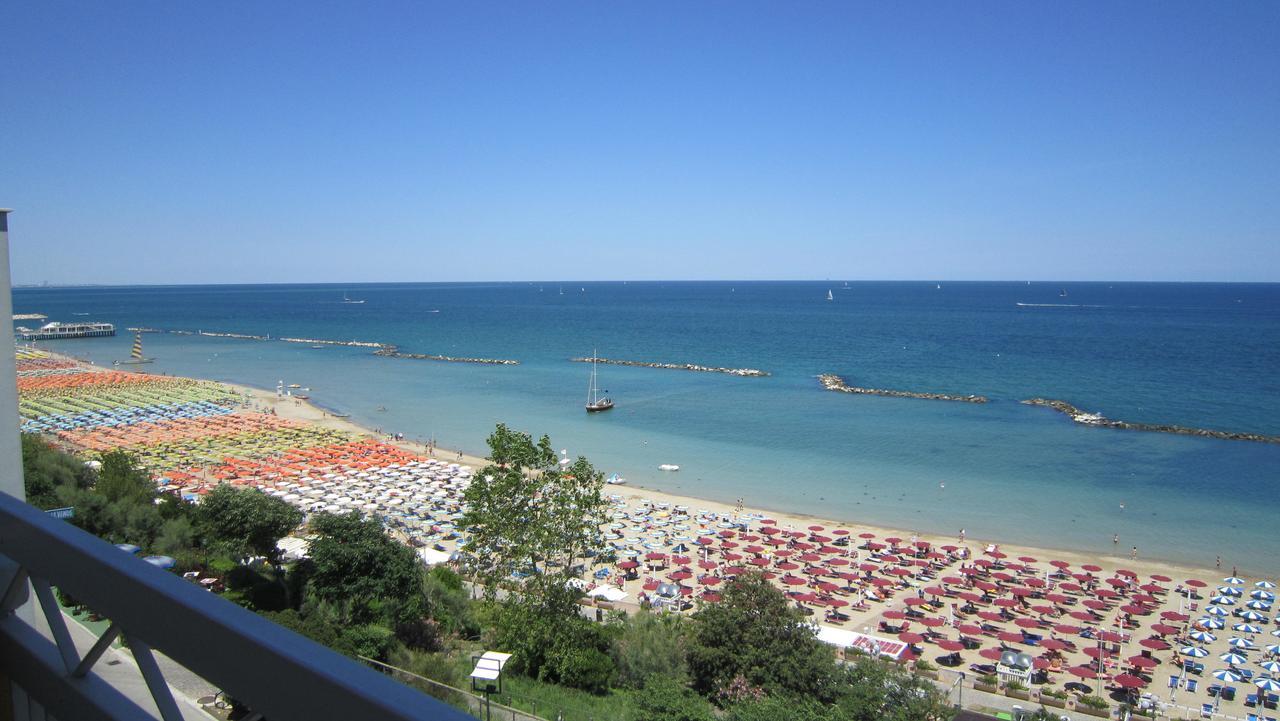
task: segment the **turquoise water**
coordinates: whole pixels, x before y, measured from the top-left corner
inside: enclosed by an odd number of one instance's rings
[[[1143,556],[1208,565],[1220,554],[1225,565],[1276,574],[1276,514],[1280,507],[1280,446],[1082,427],[1052,411],[1018,404],[1032,395],[1058,398],[1117,419],[1280,435],[1280,285],[1084,283],[852,283],[834,282],[445,284],[340,286],[225,286],[16,290],[15,312],[42,312],[57,320],[92,319],[133,326],[391,342],[410,352],[518,359],[519,367],[485,366],[373,357],[368,350],[172,335],[145,336],[153,370],[273,387],[278,380],[309,386],[313,400],[366,424],[478,453],[498,420],[539,434],[636,484],[714,499],[945,534],[965,528],[971,537],[1109,552],[1116,532],[1123,551],[1137,544]],[[601,381],[619,404],[609,413],[588,416],[583,410],[589,368],[566,361],[596,348],[605,357],[760,368],[774,374],[766,379],[602,365]],[[833,371],[862,386],[990,396],[986,405],[844,395],[822,391],[813,376]],[[49,343],[49,347],[105,363],[127,356],[130,337]],[[659,463],[678,463],[679,474],[657,472]],[[341,304],[343,291],[367,303]]]

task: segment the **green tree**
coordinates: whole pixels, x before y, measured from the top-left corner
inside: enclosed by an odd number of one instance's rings
[[[843,668],[838,678],[839,697],[836,702],[840,721],[942,721],[954,716],[954,710],[946,703],[946,699],[930,681],[916,676],[897,665],[879,658],[860,657]]]
[[[722,602],[705,606],[693,615],[693,630],[689,652],[689,666],[695,688],[703,694],[718,696],[738,679],[769,694],[791,694],[824,702],[832,701],[835,695],[834,678],[836,669],[832,649],[818,640],[812,627],[805,624],[799,611],[791,605],[785,595],[758,574],[743,574],[727,584]]]
[[[118,449],[100,454],[101,467],[98,472],[94,490],[110,502],[124,501],[136,503],[150,502],[156,497],[157,489],[148,472],[136,460],[132,455],[123,450]]]
[[[475,637],[480,631],[468,592],[458,574],[446,566],[434,566],[424,576],[422,582],[427,614],[436,621],[444,632],[468,638]]]
[[[59,497],[60,489],[88,489],[96,479],[95,471],[77,458],[58,450],[36,434],[22,434],[21,445],[26,502],[38,508],[47,509],[59,506],[63,500]]]
[[[773,696],[766,696],[761,698],[747,700],[734,704],[728,711],[725,721],[776,721],[780,719],[791,721],[842,721],[838,711],[815,701]]]
[[[522,602],[540,608],[551,617],[567,617],[576,613],[575,602],[580,595],[569,583],[581,573],[580,563],[601,545],[600,525],[604,522],[608,503],[602,494],[604,477],[583,457],[563,468],[547,436],[535,443],[529,434],[513,431],[500,423],[488,439],[491,463],[483,468],[464,494],[467,508],[460,522],[470,536],[466,549],[468,564],[490,599],[504,588]]]
[[[208,493],[192,513],[196,530],[207,545],[223,552],[235,555],[256,554],[275,561],[279,555],[276,543],[301,523],[303,516],[302,512],[284,501],[252,488],[240,489],[223,483]]]
[[[682,685],[688,683],[688,667],[686,658],[688,643],[687,619],[675,614],[660,614],[643,610],[614,622],[616,628],[610,652],[618,669],[618,681],[621,686],[636,688],[644,686],[649,678],[656,674],[668,677]]]
[[[310,564],[309,591],[319,599],[340,608],[342,617],[349,622],[362,623],[381,618],[394,624],[414,620],[422,615],[422,567],[413,551],[388,537],[379,521],[353,512],[341,515],[322,513],[311,518],[310,529],[315,535],[309,544]]]

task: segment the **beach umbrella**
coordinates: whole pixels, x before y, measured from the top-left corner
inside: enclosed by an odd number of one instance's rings
[[[1133,666],[1142,669],[1148,669],[1153,668],[1160,663],[1158,660],[1150,656],[1139,655],[1129,657],[1128,662]]]
[[[1150,638],[1139,641],[1139,645],[1145,648],[1156,650],[1168,650],[1171,646],[1165,641],[1158,638]]]
[[[1280,644],[1273,644],[1266,646],[1265,650],[1269,654],[1273,655],[1280,654]]]
[[[1203,631],[1194,631],[1188,635],[1192,640],[1204,643],[1209,643],[1216,640],[1216,636],[1211,633]]]
[[[1221,619],[1213,617],[1205,617],[1197,620],[1198,624],[1206,628],[1213,629],[1222,629],[1225,627],[1225,623]]]
[[[1255,587],[1263,589],[1274,589],[1278,586],[1276,584],[1270,581],[1266,580],[1260,580],[1254,584]]]
[[[1238,632],[1242,632],[1252,634],[1261,633],[1261,627],[1248,623],[1239,623],[1232,626],[1232,629]]]
[[[1233,605],[1237,602],[1234,597],[1229,595],[1219,595],[1210,599],[1210,603],[1220,605]]]
[[[1195,658],[1200,658],[1207,657],[1210,653],[1201,647],[1188,646],[1179,649],[1179,653],[1184,656]]]
[[[1251,598],[1264,601],[1275,601],[1275,594],[1266,590],[1258,589],[1250,593]]]
[[[1074,666],[1066,670],[1068,673],[1083,679],[1098,679],[1107,678],[1106,674],[1091,666]]]
[[[1247,658],[1239,653],[1230,652],[1219,655],[1219,659],[1233,666],[1242,664],[1247,662]]]
[[[1217,680],[1229,682],[1237,682],[1243,678],[1237,671],[1230,669],[1218,669],[1211,672],[1211,675]]]
[[[1263,676],[1256,679],[1254,681],[1255,686],[1264,691],[1271,692],[1280,691],[1280,682],[1272,678]]]
[[[1239,596],[1243,596],[1243,590],[1240,588],[1232,586],[1221,586],[1216,589],[1219,595]]]
[[[1245,583],[1244,579],[1239,578],[1234,576],[1230,576],[1222,579],[1223,583],[1238,585]]]
[[[1130,689],[1139,688],[1146,685],[1146,681],[1138,676],[1127,674],[1122,674],[1115,677],[1112,681],[1123,688]]]
[[[1256,601],[1247,602],[1246,607],[1251,610],[1244,612],[1246,613],[1261,612],[1269,612],[1271,609],[1271,604],[1266,602]],[[1261,615],[1256,613],[1253,615]]]
[[[1273,660],[1266,660],[1268,661],[1263,661],[1258,664],[1261,668],[1271,674],[1280,673],[1280,663]]]
[[[1228,641],[1228,645],[1233,648],[1240,649],[1250,649],[1254,648],[1254,642],[1244,638],[1233,637]]]
[[[1204,611],[1209,615],[1216,616],[1227,616],[1231,613],[1227,611],[1219,606],[1211,606]]]

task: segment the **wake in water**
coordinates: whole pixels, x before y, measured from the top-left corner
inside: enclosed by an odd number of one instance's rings
[[[1068,308],[1105,308],[1110,306],[1102,305],[1074,304],[1042,303],[1030,303],[1016,302],[1016,306],[1023,307],[1045,307]]]

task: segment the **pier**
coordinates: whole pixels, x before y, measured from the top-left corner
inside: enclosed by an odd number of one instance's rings
[[[488,365],[508,365],[512,366],[521,364],[518,360],[485,358],[461,357],[454,357],[441,355],[408,353],[399,352],[396,346],[384,346],[374,353],[374,355],[385,357],[408,359],[427,360],[443,362],[466,363]]]
[[[664,363],[600,358],[593,358],[579,357],[569,359],[573,362],[588,363],[594,362],[600,364],[637,367],[669,369],[699,372],[720,373],[744,377],[768,377],[770,373],[762,370],[747,368],[712,367],[693,364]]]
[[[973,403],[988,403],[988,397],[977,395],[953,395],[938,393],[917,392],[849,386],[840,376],[833,374],[824,374],[817,377],[825,389],[844,393],[873,395],[891,397]]]
[[[1227,440],[1236,440],[1280,444],[1280,436],[1271,436],[1258,434],[1222,431],[1184,427],[1175,425],[1138,423],[1109,419],[1100,414],[1086,412],[1065,401],[1041,398],[1022,400],[1023,404],[1050,408],[1070,417],[1073,422],[1088,426],[1187,435]]]

